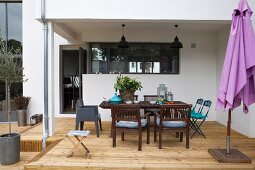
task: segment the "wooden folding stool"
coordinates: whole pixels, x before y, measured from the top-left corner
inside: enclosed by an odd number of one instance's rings
[[[85,131],[71,130],[66,136],[66,137],[73,145],[73,147],[69,152],[67,156],[67,158],[71,157],[73,154],[75,150],[77,150],[81,152],[82,153],[84,153],[80,150],[79,149],[80,144],[85,151],[85,158],[87,158],[89,152],[90,152],[88,148],[87,148],[83,142],[83,141],[90,133],[90,131]],[[72,139],[76,139],[77,140],[77,144],[76,142]],[[73,137],[75,138],[72,138]]]

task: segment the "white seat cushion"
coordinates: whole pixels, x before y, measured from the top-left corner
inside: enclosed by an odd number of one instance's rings
[[[126,121],[120,121],[116,123],[116,127],[127,128],[138,128],[138,122]],[[141,126],[144,127],[147,125],[147,120],[145,119],[141,119]]]
[[[68,136],[87,136],[91,133],[90,132],[89,130],[84,131],[74,130],[70,130],[68,134]]]
[[[186,127],[186,123],[183,121],[163,121],[162,124],[163,127],[166,128],[182,128]],[[160,123],[160,119],[158,118],[157,118],[157,123],[158,127]]]

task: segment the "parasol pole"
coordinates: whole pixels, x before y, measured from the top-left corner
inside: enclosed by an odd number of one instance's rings
[[[231,111],[229,108],[228,112],[228,116],[227,129],[226,144],[226,149],[228,155],[230,152],[230,138],[231,124]]]

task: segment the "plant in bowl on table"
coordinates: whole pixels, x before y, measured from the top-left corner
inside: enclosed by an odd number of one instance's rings
[[[132,102],[134,99],[134,94],[136,90],[141,90],[142,88],[141,82],[136,79],[137,78],[132,78],[128,76],[118,76],[114,85],[114,88],[118,90],[119,90],[120,97],[124,100],[123,101],[131,100]]]
[[[168,101],[167,100],[161,97],[158,97],[156,101],[156,103],[160,104],[164,104]]]

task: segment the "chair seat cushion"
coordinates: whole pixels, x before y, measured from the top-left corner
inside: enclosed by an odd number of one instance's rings
[[[186,127],[186,123],[183,121],[163,121],[162,124],[163,127],[166,128],[185,128]],[[160,118],[157,118],[157,124],[159,127],[160,123]]]
[[[68,134],[68,136],[87,136],[91,133],[90,132],[89,130],[84,131],[74,130],[70,130]]]
[[[191,113],[191,118],[198,119],[203,119],[207,117],[201,113],[200,113],[193,111]]]
[[[138,122],[128,121],[120,121],[116,123],[116,127],[125,128],[138,128]],[[141,119],[141,126],[144,127],[147,125],[147,120],[145,119]]]
[[[160,109],[146,109],[147,112],[160,112]]]

